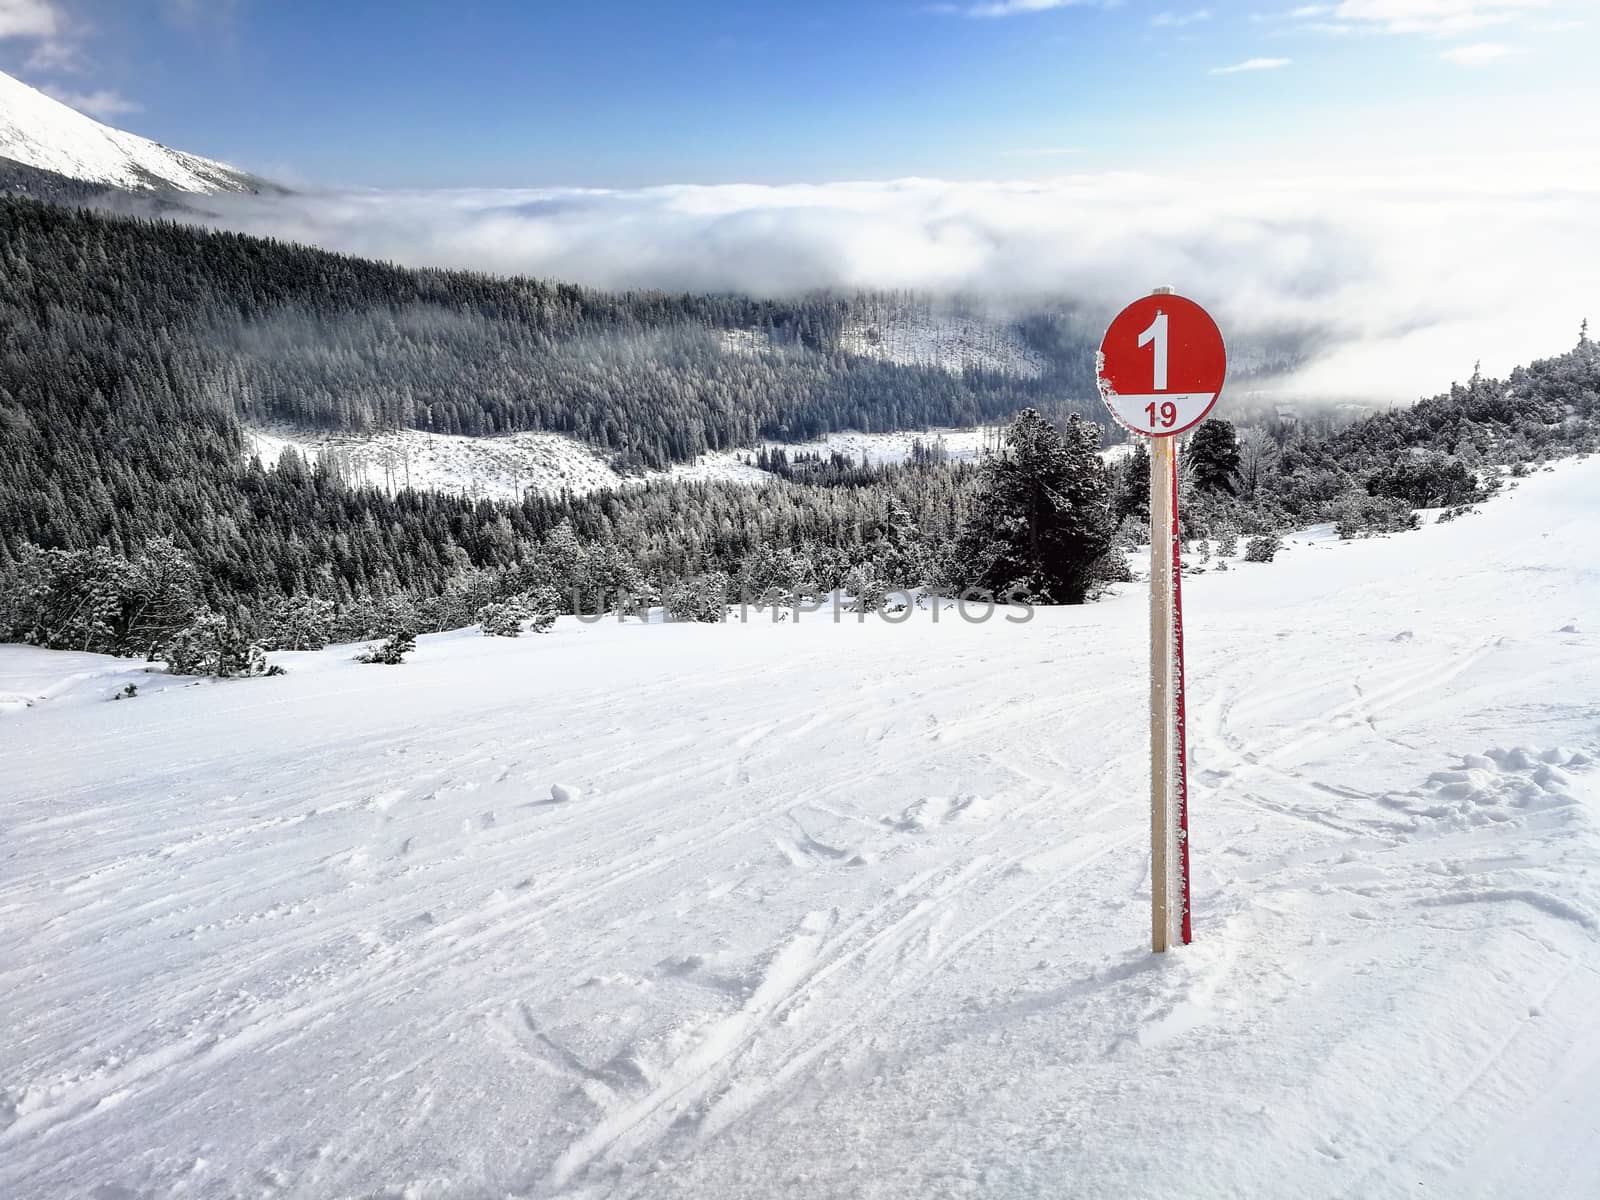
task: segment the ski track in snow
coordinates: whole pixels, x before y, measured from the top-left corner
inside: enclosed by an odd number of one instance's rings
[[[122,703],[99,702],[134,668],[89,656],[28,650],[0,647],[0,691],[26,698],[0,726],[0,1196],[1213,1196],[1586,1195],[1598,1191],[1600,876],[1600,648],[1588,629],[1600,594],[1589,516],[1600,507],[1600,461],[1561,464],[1460,521],[1365,543],[1299,539],[1275,563],[1188,579],[1196,944],[1157,959],[1149,954],[1143,589],[1022,624],[811,622],[712,627],[560,624],[545,638],[430,637],[395,671],[349,663],[352,647],[278,656],[283,679],[148,689]]]

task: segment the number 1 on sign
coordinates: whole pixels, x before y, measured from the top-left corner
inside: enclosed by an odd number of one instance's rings
[[[1168,390],[1168,315],[1164,312],[1158,312],[1151,325],[1139,335],[1137,346],[1142,348],[1153,343],[1153,390],[1159,392]],[[1169,427],[1175,418],[1164,421]]]

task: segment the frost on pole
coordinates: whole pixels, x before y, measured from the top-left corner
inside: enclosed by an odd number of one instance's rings
[[[1220,396],[1226,373],[1226,350],[1216,323],[1199,305],[1164,288],[1127,306],[1110,324],[1097,355],[1097,382],[1111,417],[1131,432],[1151,439],[1150,685],[1152,949],[1163,953],[1176,937],[1186,944],[1191,940],[1185,690],[1181,588],[1181,544],[1177,502],[1177,436],[1206,418]]]

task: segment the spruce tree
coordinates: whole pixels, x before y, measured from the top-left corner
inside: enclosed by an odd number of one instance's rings
[[[1073,416],[1060,434],[1033,408],[1023,410],[1005,430],[1002,448],[986,457],[979,472],[978,493],[955,549],[957,582],[1002,596],[1017,592],[1044,603],[1081,603],[1086,599],[1111,541],[1113,528],[1106,471],[1098,455],[1099,427]]]
[[[1233,423],[1217,418],[1211,418],[1199,423],[1186,448],[1194,473],[1195,484],[1200,490],[1231,495],[1237,494],[1241,458],[1237,435]]]

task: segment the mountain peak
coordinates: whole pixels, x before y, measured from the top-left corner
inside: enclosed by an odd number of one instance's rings
[[[171,190],[194,193],[250,192],[262,188],[262,182],[226,164],[175,150],[143,137],[101,123],[9,75],[0,72],[0,157],[76,179],[134,191]]]

